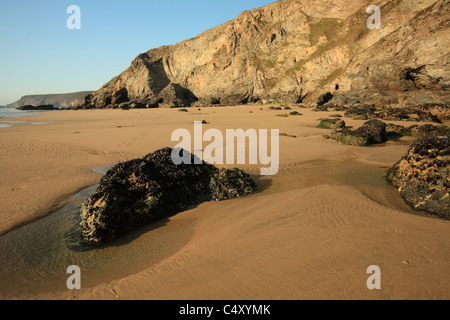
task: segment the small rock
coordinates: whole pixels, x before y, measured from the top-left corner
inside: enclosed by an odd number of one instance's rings
[[[319,128],[330,129],[342,129],[346,127],[346,122],[340,119],[322,119],[319,125],[318,126]]]
[[[372,144],[376,144],[386,142],[388,139],[388,135],[386,129],[386,124],[382,121],[373,119],[367,122],[361,127],[356,130],[345,129],[337,130],[333,131],[330,137],[344,144],[355,146],[366,146]]]

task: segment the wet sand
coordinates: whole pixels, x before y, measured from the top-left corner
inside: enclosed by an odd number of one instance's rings
[[[450,226],[447,222],[414,213],[382,178],[384,170],[395,163],[407,150],[412,140],[391,141],[381,146],[364,148],[346,146],[322,138],[329,130],[317,129],[318,119],[330,114],[299,109],[304,115],[286,118],[276,117],[281,111],[267,111],[269,107],[246,106],[242,107],[191,109],[188,114],[168,109],[122,111],[118,110],[70,111],[45,113],[38,119],[49,123],[36,126],[22,126],[0,129],[0,235],[28,222],[38,219],[62,207],[78,191],[97,183],[101,177],[90,169],[143,156],[159,148],[176,145],[169,140],[174,129],[183,128],[193,131],[194,120],[207,120],[205,128],[230,129],[276,129],[291,136],[280,136],[280,173],[273,177],[257,177],[260,193],[243,199],[206,203],[171,218],[165,225],[170,231],[178,225],[189,226],[189,236],[179,234],[180,241],[169,254],[158,261],[141,262],[131,274],[116,272],[96,283],[89,283],[80,292],[56,288],[50,292],[20,288],[20,293],[0,293],[2,298],[80,299],[449,299]],[[368,291],[366,268],[371,265],[379,265],[382,271],[382,291]],[[257,176],[260,166],[240,166]],[[349,126],[359,126],[364,122],[345,119]],[[21,121],[34,122],[36,118],[22,118]],[[134,247],[132,239],[127,245]],[[128,265],[134,265],[131,257]]]

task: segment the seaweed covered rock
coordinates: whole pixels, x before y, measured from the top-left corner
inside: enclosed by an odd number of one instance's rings
[[[336,130],[332,133],[330,137],[344,144],[356,146],[365,146],[373,144],[377,144],[386,142],[388,140],[388,136],[386,128],[386,123],[382,122],[383,121],[373,119],[373,120],[368,121],[361,127],[356,130],[344,129],[340,130]]]
[[[403,126],[399,125],[392,124],[388,123],[386,129],[388,136],[396,137],[409,136],[411,135],[411,127],[407,128]]]
[[[440,136],[450,134],[450,128],[444,125],[436,126],[428,124],[419,126],[420,125],[415,125],[407,127],[402,126],[393,124],[387,124],[387,129],[388,135],[395,136],[410,136],[418,138],[425,136],[430,135]]]
[[[81,218],[82,240],[89,244],[99,244],[113,239],[122,234],[142,226],[173,215],[185,209],[189,206],[212,200],[219,201],[248,195],[256,192],[256,185],[249,175],[238,169],[230,170],[220,169],[201,161],[193,155],[189,154],[193,163],[197,160],[201,164],[183,164],[175,165],[172,160],[172,149],[166,148],[150,154],[141,159],[120,163],[109,170],[102,179],[98,188],[82,205]],[[180,149],[176,152],[187,152]]]
[[[387,141],[388,139],[386,127],[386,123],[382,121],[374,119],[367,121],[364,125],[356,130],[356,132],[362,135],[368,136],[369,138],[369,143],[372,144],[383,143]]]
[[[410,131],[412,136],[418,138],[429,135],[434,135],[436,136],[441,135],[445,135],[450,134],[450,128],[444,125],[440,126],[436,126],[428,124],[425,125],[419,126],[413,126],[409,128]]]
[[[404,120],[409,119],[409,112],[407,109],[403,108],[385,108],[380,111],[375,113],[376,117],[380,119],[388,120],[393,121],[400,121]]]
[[[318,126],[319,128],[330,129],[342,129],[346,127],[346,123],[342,120],[337,118],[333,118],[331,119],[322,119],[319,125]]]
[[[405,156],[388,171],[388,179],[398,190],[407,203],[416,209],[424,211],[446,219],[450,219],[450,135],[444,136],[426,136],[416,141],[411,147]]]
[[[367,118],[374,117],[377,109],[373,106],[365,105],[361,105],[363,106],[355,106],[346,111],[345,116],[350,117],[357,117],[366,116]]]

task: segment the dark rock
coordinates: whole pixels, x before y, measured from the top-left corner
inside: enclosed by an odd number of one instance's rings
[[[346,124],[344,120],[333,118],[335,119],[322,119],[319,125],[318,126],[319,128],[330,129],[342,129],[346,127]]]
[[[294,116],[302,116],[302,114],[296,111],[294,111],[289,113],[291,114],[289,115]]]
[[[434,103],[434,104],[421,105],[420,110],[425,111],[427,111],[436,117],[441,123],[450,120],[450,107],[446,104],[438,104]]]
[[[88,200],[83,203],[81,213],[82,238],[86,243],[95,245],[111,240],[122,234],[144,225],[178,213],[189,206],[212,200],[220,201],[256,193],[256,185],[248,174],[238,169],[230,170],[220,169],[204,162],[198,165],[190,164],[175,165],[172,160],[172,149],[165,148],[148,155],[143,158],[121,163],[110,169],[102,179],[96,192],[90,196]],[[187,155],[194,162],[199,159],[190,154]]]
[[[369,143],[372,144],[383,143],[387,141],[388,139],[386,128],[386,123],[383,122],[379,120],[373,119],[368,121],[364,124],[364,125],[356,130],[357,134],[365,135],[369,137]]]
[[[417,114],[420,120],[424,122],[430,122],[441,123],[441,120],[435,115],[430,112],[420,111],[418,111]]]
[[[450,134],[450,128],[444,125],[440,126],[436,126],[427,124],[422,126],[416,125],[406,127],[398,125],[391,124],[387,124],[387,131],[389,135],[396,134],[402,136],[410,136],[418,138],[428,135],[433,135],[438,136]]]
[[[350,108],[345,114],[345,116],[352,117],[362,116],[371,117],[375,116],[375,113],[377,109],[373,106],[365,105],[361,105],[363,106],[355,106]]]
[[[45,105],[35,106],[27,105],[25,106],[24,106],[17,108],[18,110],[27,111],[44,111],[59,110],[53,107],[55,106],[51,105]]]
[[[408,119],[409,117],[409,110],[404,108],[388,108],[374,113],[377,118],[392,121],[401,121],[404,119]]]
[[[333,99],[333,94],[330,92],[328,92],[320,96],[317,102],[317,105],[320,106],[324,105]]]
[[[450,219],[450,155],[450,135],[443,136],[424,136],[413,144],[405,156],[388,171],[387,178],[399,191],[403,198],[414,208],[446,219]]]
[[[382,121],[373,119],[367,122],[361,127],[354,131],[349,129],[336,130],[331,133],[330,138],[334,139],[344,144],[356,146],[364,146],[386,142],[388,139],[388,135],[386,129],[386,124]]]
[[[412,127],[407,128],[403,126],[399,125],[391,124],[390,123],[386,125],[386,130],[389,136],[409,136],[411,135],[411,131],[410,128]]]
[[[340,130],[336,130],[332,132],[333,133],[325,138],[329,139],[333,139],[336,140],[341,143],[348,145],[357,146],[365,146],[370,144],[368,136],[363,135],[356,133],[356,132],[349,129],[344,129]]]
[[[111,100],[112,105],[113,104],[120,104],[129,101],[127,89],[123,88],[113,92]]]
[[[446,126],[437,126],[426,124],[428,125],[416,126],[418,125],[414,126],[408,128],[411,136],[418,138],[428,135],[445,135],[450,134],[450,128]]]

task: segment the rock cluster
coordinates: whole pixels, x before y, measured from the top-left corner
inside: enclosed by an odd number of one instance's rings
[[[415,125],[407,127],[401,126],[402,125],[387,124],[387,131],[389,135],[394,136],[410,136],[418,138],[428,135],[445,135],[450,134],[450,129],[448,126],[442,125],[437,126],[428,124],[419,126],[420,125]]]
[[[28,105],[24,106],[17,108],[18,110],[27,111],[48,111],[59,110],[56,108],[52,105],[41,105],[37,106]]]
[[[450,111],[447,105],[439,104],[430,104],[424,105],[398,107],[377,107],[374,105],[357,105],[348,107],[345,114],[347,117],[351,117],[357,120],[366,120],[374,118],[381,119],[387,121],[413,121],[420,122],[418,121],[441,123],[449,119],[450,115]]]
[[[175,214],[185,209],[189,206],[212,200],[219,201],[248,195],[256,192],[256,185],[249,175],[238,169],[230,170],[220,169],[204,162],[194,165],[185,164],[175,165],[172,160],[172,149],[166,148],[150,154],[143,158],[121,163],[110,169],[102,179],[96,192],[89,197],[82,205],[81,216],[82,241],[93,245],[100,244],[113,239],[126,232]],[[190,155],[193,164],[196,157]],[[182,152],[181,148],[175,152]]]
[[[371,119],[373,120],[368,121],[361,127],[355,130],[346,129],[340,129],[333,131],[329,137],[338,141],[344,144],[356,146],[365,146],[373,144],[385,143],[388,139],[387,129],[386,123],[375,119]]]
[[[404,199],[414,208],[450,220],[450,135],[444,136],[425,136],[415,142],[403,158],[388,171],[387,178],[397,188]]]

